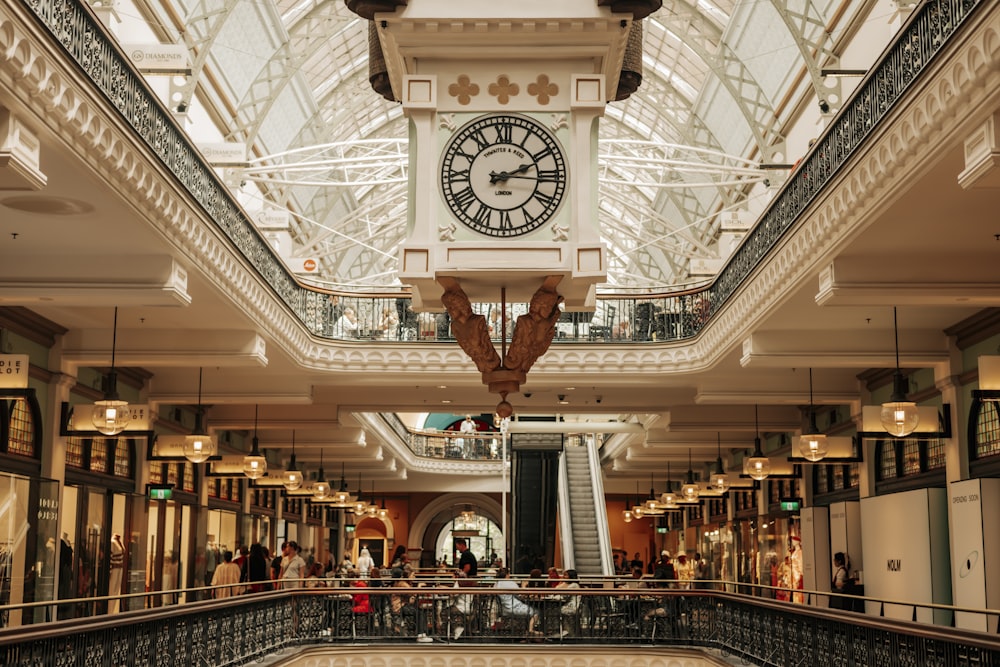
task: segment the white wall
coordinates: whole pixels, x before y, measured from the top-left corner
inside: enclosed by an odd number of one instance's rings
[[[994,609],[1000,607],[1000,527],[995,520],[984,521],[984,507],[991,516],[1000,505],[1000,479],[986,479],[960,480],[949,485],[951,549],[951,560],[954,565],[951,574],[955,606]],[[966,613],[956,613],[955,627],[988,632],[997,628],[997,617]]]

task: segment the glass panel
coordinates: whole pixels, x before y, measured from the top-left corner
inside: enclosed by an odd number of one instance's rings
[[[130,455],[132,444],[131,439],[122,437],[118,437],[115,442],[114,457],[114,467],[113,472],[114,476],[128,479],[132,478],[131,459]]]
[[[58,545],[56,541],[56,524],[59,513],[57,484],[48,480],[31,479],[7,474],[0,476],[0,605],[13,604],[54,599],[54,585],[58,554]],[[28,610],[0,611],[0,627],[11,627],[54,620],[52,607]],[[34,521],[38,531],[24,530],[30,521]]]
[[[66,465],[74,468],[83,469],[84,439],[78,436],[70,436],[66,438]]]
[[[920,445],[919,441],[907,439],[903,443],[903,464],[902,475],[905,476],[916,474],[921,471],[920,464]]]
[[[927,470],[941,469],[945,467],[946,458],[945,449],[945,444],[940,438],[926,442],[924,446],[926,450]]]
[[[977,438],[975,455],[976,459],[1000,454],[1000,416],[997,409],[997,403],[992,401],[982,402],[977,425]]]
[[[13,400],[9,424],[10,428],[7,449],[8,453],[31,457],[35,457],[34,436],[34,425],[26,401],[22,400]]]
[[[849,484],[849,488],[858,488],[859,484],[860,471],[860,467],[858,463],[853,463],[848,465]]]
[[[815,483],[815,492],[818,494],[822,494],[827,493],[829,485],[828,468],[827,466],[816,466],[815,477],[814,475]]]
[[[108,461],[109,439],[101,437],[91,439],[91,450],[90,467],[91,471],[104,473],[108,473]]]
[[[149,484],[163,484],[163,463],[159,461],[151,461],[149,464]]]
[[[881,445],[881,455],[879,461],[880,480],[886,480],[895,479],[898,475],[895,451],[896,445],[895,441],[884,441]]]

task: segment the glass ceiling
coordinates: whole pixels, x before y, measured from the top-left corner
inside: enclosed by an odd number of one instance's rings
[[[292,213],[285,257],[320,259],[319,283],[331,285],[396,285],[396,250],[406,230],[407,122],[399,105],[382,99],[368,83],[368,23],[347,10],[345,0],[136,0],[135,10],[162,40],[187,44],[195,56],[189,101],[215,107],[210,114],[225,139],[247,143],[252,165],[243,175],[240,197],[247,209],[284,208]],[[817,85],[819,66],[833,65],[831,26],[849,22],[864,1],[754,0],[672,0],[644,21],[643,83],[629,99],[611,104],[600,127],[600,219],[609,255],[608,287],[654,287],[692,283],[691,260],[717,259],[720,214],[740,207],[766,190],[761,162],[787,162],[781,129],[797,105],[787,101],[810,95],[810,81]]]

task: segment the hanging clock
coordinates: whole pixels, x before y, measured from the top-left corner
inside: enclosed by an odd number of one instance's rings
[[[525,115],[507,113],[482,116],[461,127],[448,141],[444,149],[440,167],[442,195],[450,211],[465,226],[479,233],[498,238],[517,237],[534,231],[553,219],[561,207],[567,191],[567,159],[561,144],[551,131],[532,118]]]

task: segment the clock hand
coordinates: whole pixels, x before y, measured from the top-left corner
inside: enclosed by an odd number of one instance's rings
[[[504,171],[499,172],[491,171],[490,174],[490,184],[493,185],[500,181],[505,181],[513,175],[523,173],[535,165],[532,164],[521,164],[520,166],[510,172]]]

